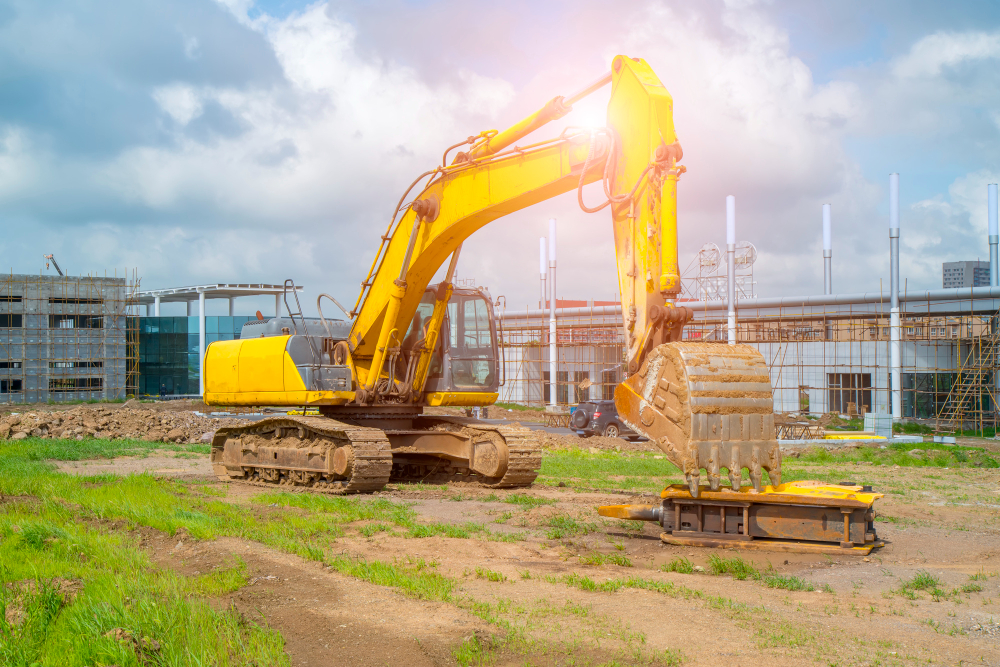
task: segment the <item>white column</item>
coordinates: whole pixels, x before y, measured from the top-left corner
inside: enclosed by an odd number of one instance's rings
[[[540,270],[540,297],[539,308],[543,310],[546,306],[546,289],[547,267],[547,262],[546,241],[545,237],[540,237],[540,253],[539,258],[540,262],[539,266]]]
[[[554,407],[557,403],[557,353],[556,308],[557,295],[556,286],[556,219],[549,219],[549,240],[548,244],[549,264],[548,278],[550,308],[549,331],[550,339],[549,344],[550,364],[550,405]]]
[[[998,242],[1000,242],[1000,230],[998,230],[998,213],[997,184],[988,184],[988,228],[990,251],[990,286],[1000,286],[1000,266],[998,266]]]
[[[198,294],[199,314],[199,348],[200,366],[199,370],[200,376],[200,395],[204,396],[205,384],[205,360],[206,338],[205,293],[200,290]]]
[[[825,294],[833,294],[832,285],[832,242],[831,219],[831,204],[824,204],[822,207],[823,231],[824,280]]]
[[[231,297],[228,300],[228,314],[230,317],[234,316],[234,299],[235,298]]]
[[[160,317],[161,315],[160,309],[161,303],[161,299],[160,295],[154,295],[154,317]]]
[[[151,304],[145,304],[145,316],[149,318],[151,311]]]
[[[736,324],[735,251],[735,197],[731,195],[726,197],[727,229],[727,248],[728,282],[727,296],[728,306],[728,344],[735,345],[737,341]]]
[[[281,295],[276,293],[275,298],[275,316],[276,318],[281,316]]]
[[[890,273],[890,337],[891,413],[894,420],[901,419],[902,414],[900,322],[900,312],[898,295],[899,288],[899,174],[894,173],[890,175],[889,197]]]
[[[193,314],[193,304],[194,304],[193,300],[190,300],[186,301],[186,315],[190,318]]]

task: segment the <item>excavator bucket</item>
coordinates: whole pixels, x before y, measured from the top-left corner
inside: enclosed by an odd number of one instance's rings
[[[615,399],[619,415],[633,429],[653,441],[683,473],[691,496],[697,498],[699,494],[702,468],[706,471],[709,490],[719,491],[722,468],[727,470],[731,488],[740,489],[743,468],[748,468],[753,490],[761,492],[763,471],[767,472],[772,485],[780,486],[781,458],[774,426],[772,390],[767,365],[761,353],[751,346],[714,343],[673,342],[659,345],[648,354],[638,372],[617,387]]]

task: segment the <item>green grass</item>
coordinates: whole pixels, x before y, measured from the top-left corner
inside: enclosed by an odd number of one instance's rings
[[[233,563],[230,567],[218,569],[210,573],[194,577],[191,582],[191,589],[202,595],[212,597],[219,597],[236,591],[247,584],[247,567],[243,560],[237,556],[233,558]]]
[[[809,448],[796,458],[785,458],[782,463],[784,480],[816,478],[817,474],[813,469],[816,464],[831,467],[838,467],[862,462],[876,466],[922,467],[977,467],[994,468],[1000,466],[983,448],[948,446],[941,443],[925,442],[921,443],[898,443],[885,445],[885,449],[877,447],[862,447],[855,449],[830,450],[818,447]],[[908,452],[914,449],[924,450],[923,456],[911,456]],[[832,478],[843,479],[843,471],[834,471]],[[853,476],[860,471],[852,471]]]
[[[96,459],[107,459],[125,456],[146,456],[153,451],[168,451],[180,453],[191,453],[206,454],[210,453],[211,446],[207,444],[179,444],[133,440],[85,439],[79,440],[28,438],[20,441],[4,440],[1,448],[4,456],[27,461],[44,461],[48,460],[73,461]]]
[[[629,558],[620,554],[606,554],[598,552],[593,552],[579,557],[580,563],[585,565],[598,566],[607,564],[611,564],[623,567],[633,567]]]
[[[593,522],[579,521],[567,516],[557,516],[549,519],[544,523],[548,528],[546,535],[548,539],[557,540],[586,535],[600,530],[600,525]]]
[[[508,580],[506,576],[499,572],[479,567],[475,567],[475,573],[477,578],[497,583],[502,583]]]
[[[768,587],[792,591],[815,591],[815,586],[797,577],[777,574],[772,568],[762,571],[750,563],[737,556],[730,558],[725,558],[717,554],[709,554],[709,572],[715,575],[731,575],[734,579],[758,581]]]
[[[225,594],[245,585],[245,565],[240,561],[209,574],[190,578],[154,568],[134,540],[115,532],[95,529],[79,521],[72,509],[55,502],[12,501],[0,505],[0,609],[0,664],[18,667],[43,664],[64,666],[164,664],[288,665],[282,640],[276,632],[251,623],[233,610],[216,611],[200,597]],[[118,641],[113,637],[115,629],[124,630],[138,641]],[[4,621],[7,611],[22,620],[12,625]],[[78,590],[75,596],[59,589],[67,584]]]
[[[494,404],[497,408],[501,408],[507,410],[512,410],[516,412],[535,412],[540,413],[544,412],[544,408],[526,406],[514,403],[508,403],[498,402]]]
[[[521,493],[512,493],[503,497],[502,501],[509,504],[517,505],[526,511],[540,506],[555,504],[555,500],[548,499],[531,496]]]
[[[455,581],[437,572],[422,559],[418,559],[401,563],[397,562],[390,563],[338,555],[324,560],[325,564],[341,573],[376,585],[392,587],[414,598],[447,602],[452,601],[456,585]]]
[[[900,587],[897,592],[901,595],[910,599],[914,599],[918,597],[916,593],[922,591],[929,593],[933,598],[938,599],[945,597],[946,593],[940,588],[941,582],[938,578],[926,571],[920,571],[915,574],[913,578],[901,582]]]
[[[330,535],[337,536],[343,534],[341,526],[360,521],[373,521],[378,522],[359,527],[359,532],[367,538],[379,532],[393,532],[393,526],[404,529],[404,537],[421,538],[440,536],[462,539],[480,538],[492,541],[513,542],[525,539],[523,533],[492,533],[483,523],[469,522],[456,524],[450,523],[420,523],[416,513],[409,504],[396,503],[382,498],[368,499],[355,496],[328,496],[319,494],[274,492],[262,494],[251,499],[255,504],[297,508],[325,517],[330,527]],[[308,518],[304,517],[297,521],[308,522]]]
[[[667,484],[684,481],[678,468],[665,459],[656,459],[657,453],[603,452],[595,454],[580,450],[547,452],[543,457],[537,483],[553,486],[563,482],[570,486],[600,489],[624,489],[642,491],[659,491]]]
[[[481,642],[477,635],[472,635],[470,638],[463,640],[462,644],[453,651],[453,656],[457,664],[463,667],[467,667],[489,665],[493,663],[492,646],[487,642]]]
[[[660,566],[660,570],[666,572],[676,572],[686,574],[690,574],[694,572],[694,565],[687,557],[680,557],[673,559],[670,563],[666,563]]]

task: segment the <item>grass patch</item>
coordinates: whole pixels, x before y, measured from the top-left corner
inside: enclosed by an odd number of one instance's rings
[[[479,666],[492,664],[493,660],[492,650],[493,646],[487,642],[482,642],[476,635],[472,635],[471,637],[463,641],[461,645],[453,651],[453,656],[457,664],[463,667]]]
[[[484,568],[478,567],[475,570],[476,578],[498,583],[502,583],[508,580],[506,576],[499,572]]]
[[[191,588],[202,596],[217,597],[234,592],[247,584],[247,568],[245,562],[236,555],[232,566],[219,569],[207,574],[198,576],[191,581]]]
[[[835,468],[856,463],[862,463],[875,466],[926,467],[940,468],[981,467],[993,468],[998,465],[983,448],[948,446],[941,443],[925,442],[921,443],[890,443],[882,447],[862,447],[855,449],[830,450],[813,446],[795,458],[784,458],[783,463],[783,479],[790,481],[816,477],[816,471],[802,469],[818,464]],[[844,470],[834,470],[827,481],[840,481],[844,474]],[[911,456],[908,451],[919,449],[925,453],[921,456]]]
[[[0,664],[21,667],[56,664],[72,667],[100,664],[227,665],[289,665],[279,633],[251,623],[234,611],[216,611],[200,598],[228,593],[246,584],[246,566],[240,561],[207,575],[189,578],[155,568],[133,540],[112,531],[92,529],[78,519],[75,512],[60,503],[9,502],[0,506],[0,603]]]
[[[545,409],[541,408],[527,406],[514,403],[508,403],[498,402],[493,405],[506,410],[512,410],[516,412],[528,412],[543,413]]]
[[[369,538],[381,532],[393,533],[393,527],[389,524],[378,522],[380,523],[373,523],[367,524],[359,528],[359,532],[364,536]]]
[[[82,440],[27,438],[20,441],[9,440],[3,441],[2,450],[4,455],[25,461],[44,461],[48,460],[73,461],[96,459],[109,459],[126,456],[137,456],[144,457],[157,450],[179,453],[189,453],[206,454],[210,453],[210,444],[180,444],[134,440],[86,438]]]
[[[686,574],[690,574],[694,572],[694,565],[687,557],[681,557],[675,558],[670,562],[660,566],[660,570],[666,572],[676,572]]]
[[[654,453],[612,452],[591,453],[581,450],[547,452],[544,456],[537,483],[556,486],[561,482],[571,486],[580,486],[599,489],[624,489],[646,491],[660,491],[665,484],[682,482],[682,477],[678,468],[665,459],[654,459]]]
[[[710,554],[709,559],[709,571],[715,575],[731,575],[734,579],[758,581],[768,587],[778,589],[793,591],[815,591],[814,585],[797,577],[777,574],[772,568],[761,571],[752,564],[737,556],[730,558],[725,558],[717,554]]]
[[[562,516],[557,516],[547,520],[545,524],[548,528],[547,535],[548,539],[557,540],[566,538],[586,535],[600,530],[599,524],[591,522],[579,521],[570,517]]]
[[[593,552],[587,555],[579,557],[580,563],[585,565],[598,566],[607,564],[611,564],[623,567],[633,567],[629,558],[620,554],[606,554],[598,552]]]
[[[532,509],[541,506],[555,504],[555,500],[536,497],[521,493],[512,493],[507,495],[503,498],[503,502],[516,505],[525,510]]]
[[[912,579],[901,582],[898,592],[902,595],[911,599],[916,599],[918,591],[924,591],[929,592],[935,598],[944,596],[944,592],[940,588],[941,581],[933,575],[925,571],[919,571]]]
[[[452,600],[456,585],[455,581],[437,572],[422,559],[408,560],[402,563],[398,562],[388,563],[338,555],[324,560],[325,564],[338,572],[376,585],[393,587],[414,598],[448,602]]]

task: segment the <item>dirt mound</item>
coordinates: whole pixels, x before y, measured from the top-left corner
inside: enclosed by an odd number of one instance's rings
[[[153,442],[166,442],[185,443],[210,442],[213,434],[221,426],[232,426],[246,424],[247,420],[206,418],[191,412],[166,411],[143,407],[136,403],[130,402],[117,407],[83,405],[60,411],[38,411],[6,415],[0,418],[0,438],[19,440],[29,437],[74,439],[81,440],[88,437],[110,439],[134,439]]]

